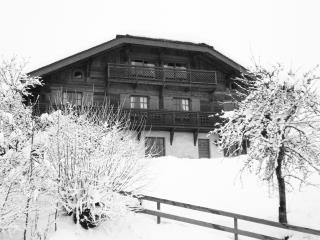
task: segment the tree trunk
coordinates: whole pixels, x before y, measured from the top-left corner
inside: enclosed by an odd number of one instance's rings
[[[278,211],[279,217],[279,222],[285,224],[287,224],[287,220],[286,203],[286,196],[285,183],[284,179],[282,175],[282,164],[284,157],[284,146],[281,146],[280,149],[277,161],[276,174],[278,183],[279,195],[279,207]]]

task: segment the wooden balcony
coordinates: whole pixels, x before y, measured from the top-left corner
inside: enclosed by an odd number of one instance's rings
[[[137,66],[132,65],[118,64],[108,64],[108,81],[115,82],[139,83],[143,83],[159,85],[169,85],[188,86],[192,85],[207,86],[215,86],[217,83],[217,75],[216,71],[201,70],[187,69],[177,69],[161,67]]]
[[[220,121],[219,117],[215,116],[215,113],[211,112],[195,112],[179,111],[157,110],[151,110],[129,109],[123,109],[119,112],[122,112],[126,118],[129,118],[130,122],[135,126],[139,126],[143,125],[146,129],[161,130],[170,130],[192,131],[197,130],[205,132],[212,130],[217,122]],[[53,109],[63,109],[63,106],[49,106],[49,104],[41,103],[35,105],[34,110],[35,114],[40,114],[49,111]],[[99,111],[100,107],[96,106],[94,107],[88,107],[89,110]],[[79,110],[85,108],[87,108],[78,106]],[[117,108],[112,110],[117,112]]]
[[[202,130],[206,132],[213,129],[215,124],[220,119],[212,112],[186,112],[178,111],[156,110],[143,110],[129,109],[125,109],[121,111],[123,111],[129,118],[132,123],[143,123],[147,129],[160,130],[166,130],[170,129],[181,130]]]

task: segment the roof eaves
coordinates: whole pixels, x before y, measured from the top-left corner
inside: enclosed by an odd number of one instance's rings
[[[79,61],[92,56],[106,50],[121,44],[124,41],[122,40],[113,39],[109,41],[93,47],[77,53],[65,58],[39,68],[32,71],[27,74],[41,76],[48,73],[48,72],[52,72],[68,65],[73,63],[77,61]]]
[[[163,42],[172,43],[183,44],[187,45],[204,46],[209,48],[214,49],[214,47],[210,45],[203,43],[196,43],[184,41],[179,41],[166,39],[156,38],[152,38],[140,36],[136,36],[125,34],[127,35],[116,35],[116,39],[125,38],[129,38],[143,40],[147,40]]]
[[[213,47],[206,44],[198,44],[187,42],[182,42],[170,40],[149,38],[145,37],[138,37],[127,35],[117,35],[116,38],[109,41],[75,54],[40,68],[32,71],[28,74],[33,75],[42,76],[50,72],[52,72],[68,65],[92,56],[109,49],[122,44],[132,44],[149,46],[158,47],[162,47],[176,49],[193,51],[200,52],[206,52],[229,65],[236,70],[241,72],[245,72],[248,70],[242,66],[231,59],[227,57],[213,48]]]

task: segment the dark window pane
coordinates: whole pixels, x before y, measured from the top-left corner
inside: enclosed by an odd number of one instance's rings
[[[83,77],[83,72],[79,70],[78,70],[74,72],[73,77],[77,79],[82,79]]]
[[[146,137],[145,140],[145,145],[146,149],[145,151],[146,155],[147,155],[151,154],[154,158],[155,157],[165,156],[165,142],[164,138],[158,137]]]

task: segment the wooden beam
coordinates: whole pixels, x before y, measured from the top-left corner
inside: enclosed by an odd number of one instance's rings
[[[159,91],[159,108],[160,110],[164,109],[164,85],[161,85]]]
[[[193,131],[194,147],[195,145],[196,147],[197,143],[199,130],[197,129]]]
[[[174,128],[171,128],[170,131],[170,145],[172,145],[174,137]]]

